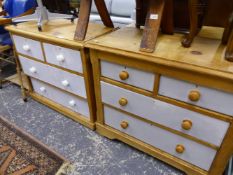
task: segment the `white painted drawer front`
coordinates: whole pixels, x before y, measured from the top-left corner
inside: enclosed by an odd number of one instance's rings
[[[63,92],[63,91],[58,89],[38,80],[31,78],[34,91],[43,96],[57,103],[70,109],[75,112],[77,112],[89,118],[90,116],[88,104],[86,100],[82,99],[68,93]]]
[[[32,77],[34,77],[38,79],[53,85],[57,87],[73,93],[85,98],[86,98],[86,92],[84,78],[80,76],[61,70],[32,60],[19,56],[19,57],[24,73]]]
[[[183,108],[154,99],[146,96],[129,91],[113,85],[108,84],[104,82],[101,82],[102,99],[104,103],[108,104],[144,118],[149,120],[179,131],[195,137],[213,144],[220,146],[227,130],[229,126],[229,123],[206,116],[198,113],[187,110]],[[181,127],[183,120],[188,120],[192,121],[192,128],[189,130],[185,130]],[[126,106],[121,106],[118,100],[122,98],[127,99],[128,103]]]
[[[233,94],[205,87],[199,86],[183,81],[163,76],[161,76],[160,82],[159,93],[160,95],[165,96],[172,98],[192,104],[205,108],[225,114],[232,116],[233,116]],[[197,90],[201,93],[200,99],[196,102],[192,102],[188,97],[191,90]]]
[[[42,53],[41,43],[37,41],[30,39],[15,35],[13,35],[13,39],[16,47],[17,52],[25,55],[30,56],[36,59],[44,61],[43,52]]]
[[[216,154],[216,151],[208,147],[199,144],[193,141],[189,140],[177,135],[142,121],[133,118],[123,113],[117,111],[105,106],[104,109],[105,120],[105,124],[130,135],[161,150],[190,163],[199,167],[205,170],[209,170],[210,167]],[[186,148],[183,154],[176,153],[176,146],[180,144]],[[120,125],[122,121],[128,122],[128,129],[122,129]]]
[[[149,72],[145,72],[140,70],[128,67],[126,67],[123,65],[114,64],[109,62],[103,61],[101,61],[101,70],[102,76],[106,77],[134,86],[141,88],[146,90],[153,91],[154,85],[155,74]],[[129,77],[125,80],[121,80],[119,76],[119,74],[123,71],[129,72],[128,73]]]
[[[45,54],[47,62],[53,64],[78,72],[83,73],[82,59],[81,58],[80,51],[78,51],[54,45],[46,43],[43,43]]]

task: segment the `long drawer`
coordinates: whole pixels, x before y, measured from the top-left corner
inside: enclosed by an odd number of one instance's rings
[[[43,43],[46,59],[47,62],[64,68],[78,72],[83,73],[83,68],[81,56],[80,51],[70,49],[59,46],[54,45],[46,43]]]
[[[154,85],[155,76],[154,73],[144,71],[122,65],[112,63],[105,61],[101,61],[101,72],[102,76],[107,77],[114,80],[118,81],[137,87],[150,91],[153,91]]]
[[[123,113],[117,111],[105,106],[104,108],[105,124],[127,134],[136,138],[159,149],[168,153],[176,157],[188,162],[201,168],[208,171],[211,165],[216,154],[216,150],[214,150],[208,147],[204,146],[192,141],[164,130],[142,121],[131,117]],[[124,130],[121,126],[124,121]],[[175,150],[179,148],[179,153]]]
[[[133,92],[101,81],[101,85],[102,101],[105,103],[120,109],[154,122],[168,127],[187,134],[218,146],[220,146],[227,131],[230,123],[213,118],[173,105],[139,94]],[[188,128],[184,125],[189,125],[190,123],[190,127]]]
[[[86,98],[86,92],[84,78],[78,75],[67,72],[60,69],[55,68],[35,61],[30,59],[25,58],[21,56],[19,56],[19,57],[24,73],[30,76],[45,82],[53,85],[57,87],[78,95],[82,97]]]
[[[182,101],[205,108],[225,114],[232,116],[233,116],[233,94],[205,87],[180,80],[164,76],[161,76],[160,81],[159,91],[159,95],[165,96]]]
[[[14,35],[12,36],[14,41],[17,52],[34,58],[40,60],[44,61],[44,58],[42,50],[41,43],[38,41],[22,37],[20,36]]]
[[[90,117],[89,109],[87,101],[65,92],[59,89],[45,83],[41,81],[31,78],[32,85],[35,92],[61,105],[70,109],[75,112],[79,113],[88,118]]]

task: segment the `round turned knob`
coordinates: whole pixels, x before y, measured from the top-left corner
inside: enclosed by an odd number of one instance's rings
[[[72,108],[73,107],[77,104],[76,103],[74,100],[70,100],[72,101],[69,101],[69,104]]]
[[[192,121],[188,120],[183,120],[182,124],[182,128],[185,130],[190,130],[192,127]]]
[[[196,102],[200,99],[201,95],[199,91],[197,90],[191,90],[189,94],[189,99],[194,102]]]
[[[65,81],[62,81],[62,85],[66,87],[70,86],[69,85],[69,82],[67,80],[63,80]]]
[[[43,92],[47,91],[46,90],[46,88],[44,87],[40,87],[40,91]]]
[[[185,151],[185,147],[182,145],[177,145],[176,148],[176,152],[180,154],[181,154]]]
[[[121,80],[127,80],[129,77],[129,73],[125,71],[121,71],[123,72],[120,72],[119,76]]]
[[[61,54],[60,54],[56,56],[57,61],[62,62],[66,61],[65,60],[64,56]]]
[[[28,70],[32,73],[36,73],[37,71],[35,67],[32,67]]]
[[[28,45],[23,45],[23,50],[28,52],[29,50],[30,52],[30,46]]]
[[[119,104],[122,106],[126,106],[128,104],[128,100],[124,98],[122,98],[119,100]]]
[[[121,122],[121,126],[123,129],[127,129],[129,125],[128,122],[124,121]]]

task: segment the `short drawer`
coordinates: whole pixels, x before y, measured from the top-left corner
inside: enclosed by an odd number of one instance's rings
[[[137,87],[150,91],[153,91],[154,86],[155,76],[154,74],[150,72],[146,72],[141,70],[129,67],[127,67],[123,65],[116,64],[104,61],[101,61],[101,72],[102,76],[118,81]]]
[[[45,64],[40,63],[33,60],[28,59],[21,56],[19,56],[20,62],[22,66],[24,73],[30,76],[55,86],[62,89],[80,96],[86,98],[86,90],[85,85],[84,78],[81,76],[64,71]]]
[[[105,124],[120,131],[129,135],[135,138],[153,146],[174,156],[196,166],[208,171],[214,159],[217,151],[210,148],[197,143],[162,129],[154,126],[150,124],[137,119],[131,117],[125,114],[105,106],[104,109],[104,114]]]
[[[154,99],[116,86],[103,82],[101,82],[102,100],[105,103],[138,116],[162,125],[187,134],[217,146],[220,146],[227,131],[229,126],[229,123],[194,112],[183,108]]]
[[[42,61],[44,61],[44,58],[41,46],[41,43],[38,41],[37,41],[30,39],[15,35],[13,35],[13,39],[15,44],[16,49],[18,53],[26,55]]]
[[[73,111],[83,115],[89,118],[90,116],[88,104],[86,100],[82,99],[70,94],[63,91],[59,89],[40,81],[33,78],[31,80],[34,91],[39,94],[59,104],[72,110]]]
[[[75,71],[81,73],[83,73],[83,68],[81,56],[80,51],[78,51],[62,47],[46,43],[43,43],[46,59],[47,62],[64,68]]]
[[[163,76],[161,76],[159,90],[159,95],[168,97],[198,106],[218,112],[232,116],[233,116],[233,94],[201,86],[197,85],[187,82],[167,77]]]

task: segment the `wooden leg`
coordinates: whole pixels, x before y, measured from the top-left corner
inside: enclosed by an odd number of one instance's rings
[[[140,28],[140,27],[143,23],[144,19],[142,18],[144,18],[143,11],[143,4],[142,0],[136,0],[136,27],[139,28]]]
[[[21,67],[18,59],[15,53],[16,61],[16,68],[18,76],[21,89],[21,91],[22,97],[24,102],[27,102],[27,98],[25,90],[23,83],[23,81],[21,71]]]
[[[163,33],[169,34],[173,34],[174,32],[174,19],[173,15],[174,9],[173,0],[166,0],[165,7],[164,6],[164,11],[163,15],[161,28]]]
[[[91,10],[92,0],[81,0],[80,6],[79,17],[74,39],[77,40],[81,41],[85,39],[86,34],[88,26],[90,14]]]
[[[230,37],[228,41],[227,47],[225,55],[225,59],[229,61],[233,62],[233,29],[232,29]]]
[[[163,12],[165,4],[165,0],[149,0],[149,10],[147,14],[145,28],[144,30],[140,48],[140,51],[149,52],[154,52],[158,34],[159,32]]]
[[[227,44],[230,36],[231,34],[232,29],[233,31],[233,13],[232,13],[229,20],[228,24],[224,31],[222,39],[222,44]]]
[[[182,42],[182,45],[185,47],[190,47],[192,42],[198,31],[198,17],[197,8],[198,0],[189,0],[189,8],[190,24],[190,29],[189,33],[184,39]]]
[[[114,28],[114,25],[111,19],[107,8],[104,0],[95,0],[95,3],[100,16],[103,22],[106,27]]]

